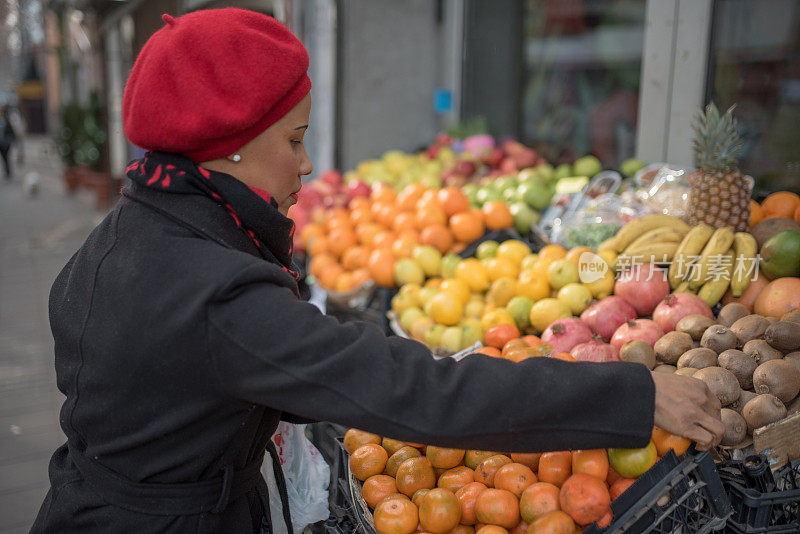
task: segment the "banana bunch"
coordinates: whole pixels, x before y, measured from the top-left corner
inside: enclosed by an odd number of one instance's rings
[[[610,249],[619,254],[618,264],[665,263],[671,262],[690,229],[688,225],[679,218],[667,215],[655,214],[641,217],[630,222],[623,226],[615,236],[605,241],[599,246],[597,250]]]
[[[675,293],[687,292],[696,294],[711,306],[717,304],[730,286],[734,296],[740,296],[749,284],[756,262],[757,245],[753,236],[745,232],[734,232],[727,228],[714,228],[706,224],[701,224],[690,229],[679,244],[673,257],[668,273],[668,279],[671,287]]]

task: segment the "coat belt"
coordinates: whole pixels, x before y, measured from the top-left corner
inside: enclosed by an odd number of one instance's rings
[[[261,478],[260,467],[263,460],[263,454],[257,456],[242,469],[235,469],[230,465],[225,467],[222,476],[207,480],[189,483],[142,483],[134,482],[100,464],[83,453],[70,446],[70,456],[85,480],[98,494],[101,498],[110,504],[135,512],[156,515],[190,515],[209,512],[220,513],[224,511],[228,503],[240,497],[255,487]]]

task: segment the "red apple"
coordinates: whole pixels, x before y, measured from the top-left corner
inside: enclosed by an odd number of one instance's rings
[[[459,174],[465,177],[471,177],[475,172],[477,168],[474,162],[465,160],[462,160],[457,163],[455,167],[455,171]]]
[[[498,168],[504,156],[503,149],[499,147],[495,147],[487,154],[483,161],[487,165],[492,168]]]
[[[324,182],[333,186],[338,186],[343,184],[342,174],[338,170],[332,169],[322,173],[319,180]]]
[[[514,160],[510,157],[506,157],[500,162],[499,170],[504,174],[514,173],[518,171],[518,168]]]
[[[538,158],[536,152],[531,149],[526,149],[521,151],[512,153],[509,157],[514,160],[517,168],[522,169],[532,167],[536,165]]]
[[[347,184],[346,188],[348,195],[349,200],[358,197],[369,197],[371,193],[371,189],[369,185],[359,180],[353,180]]]

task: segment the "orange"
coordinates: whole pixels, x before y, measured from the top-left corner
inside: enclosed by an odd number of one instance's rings
[[[486,269],[489,279],[493,281],[506,277],[516,279],[519,274],[519,267],[512,261],[503,257],[495,257],[490,259],[486,263]]]
[[[345,250],[342,254],[341,261],[343,267],[348,270],[354,270],[366,266],[369,258],[369,250],[362,246],[354,245]]]
[[[507,358],[509,352],[516,349],[521,348],[531,348],[525,341],[520,338],[512,338],[503,345],[501,352],[502,357]]]
[[[350,210],[361,209],[369,209],[372,203],[370,199],[365,197],[355,197],[349,202],[348,207]]]
[[[370,278],[370,274],[368,269],[364,268],[359,268],[352,271],[351,275],[352,283],[354,288],[363,286]]]
[[[374,239],[379,233],[383,231],[383,227],[375,223],[363,223],[355,227],[355,232],[359,242],[363,245],[372,247]]]
[[[519,501],[513,493],[502,489],[489,488],[479,494],[476,500],[475,509],[476,519],[482,523],[500,526],[506,528],[514,528],[520,521]]]
[[[561,509],[565,512],[579,525],[586,525],[600,520],[610,512],[611,497],[607,486],[604,481],[590,475],[580,473],[572,475],[562,486],[559,495],[559,502]]]
[[[323,267],[336,263],[337,263],[336,258],[332,255],[328,253],[324,253],[313,257],[309,260],[308,266],[308,270],[310,274],[318,278],[321,271]]]
[[[460,242],[454,242],[452,246],[449,248],[448,252],[450,252],[454,254],[459,254],[467,247],[468,243]]]
[[[781,316],[795,308],[800,307],[800,278],[792,277],[784,277],[769,282],[760,292],[754,302],[754,313],[764,316],[780,318]]]
[[[564,258],[578,265],[580,256],[585,252],[593,253],[594,251],[588,247],[583,246],[579,246],[573,248],[568,251]]]
[[[612,501],[619,497],[623,493],[636,481],[636,479],[630,478],[621,478],[614,482],[611,486],[609,491]]]
[[[509,324],[500,324],[490,327],[485,334],[485,341],[486,345],[501,349],[510,341],[519,337],[520,333],[516,326]]]
[[[485,484],[478,482],[471,482],[456,491],[455,494],[461,506],[461,523],[465,525],[474,525],[477,521],[474,510],[475,506],[475,502],[479,494],[487,489]]]
[[[388,475],[379,474],[370,477],[365,481],[362,487],[362,495],[371,509],[375,509],[379,502],[389,495],[397,493],[397,489],[395,479]]]
[[[480,527],[476,529],[476,534],[509,534],[508,530],[502,527],[495,525],[488,525],[476,524]]]
[[[306,248],[309,255],[313,256],[317,256],[326,253],[330,253],[328,238],[320,236],[312,239],[309,244]]]
[[[539,461],[542,453],[511,453],[510,456],[513,462],[519,463],[528,467],[534,471],[538,470]]]
[[[652,431],[651,438],[656,447],[657,453],[659,457],[665,455],[669,450],[673,450],[678,457],[688,450],[691,443],[689,439],[672,434],[667,431],[655,426]]]
[[[576,360],[570,353],[566,352],[558,352],[560,353],[550,354],[549,357],[552,358],[562,360],[564,361],[575,362]]]
[[[390,457],[396,452],[407,445],[401,441],[386,437],[382,437],[381,446],[386,450]]]
[[[795,211],[793,216],[795,221],[799,223],[800,223],[800,206],[798,206],[798,207]]]
[[[411,458],[403,462],[399,467],[396,474],[396,483],[399,491],[404,494],[410,497],[418,490],[423,488],[432,489],[436,486],[436,475],[430,461],[424,456]]]
[[[424,191],[420,196],[415,206],[415,211],[420,211],[435,208],[443,212],[441,204],[438,199],[438,189],[430,189]]]
[[[647,447],[639,449],[630,449],[614,448],[608,449],[609,462],[616,472],[627,478],[636,478],[645,472],[656,463],[658,457],[655,445],[651,440]]]
[[[431,464],[434,468],[449,469],[454,467],[460,464],[464,458],[465,450],[457,449],[444,448],[433,446],[428,446],[426,452],[426,457],[430,460]]]
[[[453,237],[451,233],[444,224],[438,224],[434,223],[420,228],[420,234],[419,241],[421,244],[433,246],[442,254],[447,253],[453,242]]]
[[[396,216],[400,213],[399,209],[396,205],[392,204],[386,204],[382,205],[377,214],[376,218],[379,223],[386,227],[391,227],[394,220]]]
[[[467,450],[465,453],[464,464],[471,469],[477,469],[481,462],[486,459],[499,454],[499,453],[491,451],[473,450]]]
[[[450,531],[448,534],[475,534],[475,530],[472,526],[460,524]]]
[[[385,449],[379,445],[372,443],[368,443],[359,447],[350,455],[349,464],[350,470],[356,478],[363,481],[372,476],[382,473],[386,465],[388,459],[388,455]]]
[[[422,184],[416,182],[405,186],[396,199],[398,207],[403,211],[410,212],[415,210],[417,202],[426,189]]]
[[[391,250],[397,258],[410,258],[414,249],[418,244],[417,239],[412,235],[405,234],[398,237],[392,245]]]
[[[537,482],[537,478],[533,471],[527,466],[514,462],[501,466],[495,474],[494,483],[495,488],[509,491],[519,498],[525,489],[531,485]]]
[[[493,357],[498,357],[498,358],[502,357],[501,351],[493,347],[483,347],[475,351],[475,354],[482,354]]]
[[[485,230],[485,227],[482,216],[472,211],[464,211],[466,212],[457,213],[451,216],[449,220],[449,226],[456,239],[460,242],[469,243],[476,240],[482,236]]]
[[[496,201],[490,201],[483,205],[482,210],[487,227],[492,230],[498,230],[511,227],[513,224],[513,216],[508,207],[504,202],[498,200]]]
[[[399,212],[395,217],[391,224],[391,229],[396,232],[401,232],[401,231],[415,228],[415,217],[413,213],[407,212]]]
[[[393,253],[389,250],[379,248],[372,251],[367,262],[367,267],[373,280],[379,285],[383,287],[394,287],[394,264],[396,260]]]
[[[334,290],[341,293],[346,293],[352,291],[356,287],[353,283],[352,273],[348,271],[344,271],[339,274],[333,287]]]
[[[546,513],[529,524],[527,534],[574,534],[576,531],[574,522],[570,516],[562,511],[558,510]]]
[[[617,481],[623,478],[622,476],[613,469],[613,467],[609,466],[609,469],[608,474],[606,479],[606,483],[610,486],[614,484]]]
[[[390,476],[395,477],[400,466],[404,462],[409,459],[421,456],[420,452],[417,448],[406,445],[395,452],[389,457],[384,471]]]
[[[418,507],[426,494],[432,490],[425,488],[423,488],[416,491],[412,496],[411,501]]]
[[[375,434],[352,428],[346,432],[343,440],[343,444],[348,454],[352,454],[357,449],[361,446],[369,443],[376,444],[381,444],[381,437]]]
[[[396,199],[397,195],[392,186],[382,182],[378,182],[373,185],[370,197],[374,202],[394,203]]]
[[[531,485],[524,490],[520,498],[520,511],[522,520],[531,523],[540,516],[552,511],[560,510],[559,499],[560,488],[552,484],[543,482],[538,482]]]
[[[474,481],[474,471],[466,466],[461,465],[445,471],[439,478],[437,482],[437,487],[445,488],[455,492],[462,487]]]
[[[321,268],[318,278],[319,283],[324,287],[330,289],[335,289],[338,280],[340,276],[345,270],[337,263],[332,263]]]
[[[437,196],[443,210],[445,214],[449,217],[461,212],[467,212],[470,208],[469,198],[458,188],[454,186],[448,186],[439,190]]]
[[[543,344],[542,340],[537,336],[528,334],[522,337],[521,339],[530,346],[536,348]]]
[[[608,475],[609,462],[607,453],[605,449],[596,449],[592,450],[578,450],[572,451],[572,474],[583,473],[596,477],[600,480],[605,481]]]
[[[771,194],[762,202],[761,207],[764,214],[764,218],[769,218],[780,217],[793,218],[795,211],[800,205],[800,196],[794,193],[787,191],[780,191]]]
[[[559,245],[555,244],[545,245],[538,253],[539,260],[545,259],[554,260],[563,259],[567,257],[567,252],[565,248]]]
[[[549,296],[551,291],[547,277],[542,275],[538,275],[530,271],[520,274],[517,284],[517,295],[529,298],[535,302]]]
[[[350,214],[350,219],[354,227],[362,223],[370,222],[374,219],[370,209],[365,207],[363,208],[351,209]]]
[[[757,224],[764,219],[764,214],[762,209],[760,205],[754,200],[750,200],[750,211],[749,228],[753,227]]]
[[[501,454],[497,454],[482,461],[476,468],[474,476],[476,482],[480,482],[484,484],[488,487],[494,487],[494,479],[497,471],[504,465],[512,463],[511,459],[507,456]]]
[[[461,517],[461,507],[459,501],[451,490],[443,488],[436,488],[427,492],[420,502],[419,509],[419,517],[420,525],[427,531],[433,534],[446,534],[459,524]]]
[[[552,452],[543,453],[539,462],[538,476],[540,481],[550,483],[556,486],[561,487],[571,474],[572,456],[569,451],[556,451]]]
[[[382,230],[376,234],[372,241],[372,247],[377,248],[382,248],[391,249],[394,243],[398,236],[393,232],[388,230]]]
[[[445,227],[447,224],[447,217],[442,209],[434,206],[418,209],[415,215],[415,226],[421,231],[427,227],[436,225]]]
[[[409,500],[401,499],[392,499],[381,502],[376,508],[374,514],[374,521],[376,530],[380,534],[410,534],[416,530],[419,520],[417,507]]]
[[[353,247],[357,244],[357,237],[353,231],[349,228],[335,228],[330,231],[328,235],[328,246],[331,253],[340,258],[346,250]]]
[[[325,234],[325,230],[321,224],[313,223],[307,223],[303,229],[300,233],[300,237],[302,245],[307,248],[311,240],[318,237],[323,237]]]

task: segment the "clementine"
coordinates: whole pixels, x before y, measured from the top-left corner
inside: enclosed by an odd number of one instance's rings
[[[611,499],[608,488],[604,481],[584,473],[578,473],[571,476],[562,486],[559,495],[559,502],[561,509],[569,515],[578,525],[586,525],[602,519],[610,510]]]
[[[437,487],[448,489],[455,492],[462,487],[474,481],[474,470],[462,465],[461,466],[457,466],[446,471],[440,476],[437,482]]]
[[[454,528],[459,524],[461,517],[461,509],[460,502],[451,490],[443,488],[435,488],[426,493],[420,502],[419,509],[419,521],[422,527],[427,531],[433,534],[445,534]]]
[[[477,520],[486,524],[497,525],[508,529],[516,526],[520,520],[519,502],[516,496],[509,491],[501,489],[489,488],[479,494],[476,500],[475,508],[475,512]]]
[[[389,495],[397,493],[397,489],[395,479],[388,475],[378,474],[367,478],[362,487],[362,496],[371,509],[375,509],[379,502]]]
[[[415,458],[421,456],[420,451],[414,447],[406,445],[393,453],[389,458],[386,465],[385,470],[388,475],[395,477],[397,474],[398,469],[402,463],[411,458]]]
[[[477,521],[475,514],[475,502],[479,494],[488,489],[485,484],[478,482],[470,482],[456,491],[455,494],[461,506],[461,523],[467,525],[474,525]]]
[[[482,461],[475,470],[475,481],[484,483],[487,487],[493,487],[496,473],[502,466],[507,464],[512,463],[511,459],[507,456],[501,454],[497,454]]]
[[[388,460],[388,455],[385,449],[379,445],[372,443],[368,443],[356,449],[350,456],[349,462],[350,470],[356,478],[363,481],[372,476],[383,472]]]
[[[436,486],[436,475],[433,467],[428,459],[423,456],[407,459],[399,467],[396,474],[396,481],[398,489],[400,492],[410,497],[418,490],[424,488],[431,489]]]
[[[529,524],[528,530],[526,534],[575,534],[575,523],[569,515],[560,510],[556,510],[544,514]]]
[[[492,230],[498,230],[508,228],[513,226],[514,219],[508,207],[504,202],[497,200],[493,201],[489,201],[483,205],[482,210],[487,227]]]
[[[537,478],[533,471],[527,466],[517,463],[512,462],[501,466],[495,474],[494,481],[494,487],[498,489],[504,489],[509,491],[519,498],[525,489],[531,485],[537,482]]]
[[[569,451],[544,452],[540,458],[538,476],[540,481],[544,482],[548,482],[559,487],[568,479],[571,474],[572,456]]]
[[[454,467],[460,464],[464,458],[465,450],[457,449],[444,448],[433,446],[428,446],[426,453],[426,457],[430,460],[431,464],[434,468],[449,469]]]
[[[449,227],[457,241],[468,243],[476,240],[482,236],[485,230],[485,226],[482,217],[470,211],[457,213],[452,216],[449,221]]]
[[[592,450],[578,450],[572,451],[572,474],[583,473],[596,477],[600,480],[605,481],[608,475],[609,463],[607,453],[605,449],[596,449]]]
[[[392,499],[381,502],[376,508],[374,514],[374,521],[376,530],[380,534],[410,534],[416,530],[419,520],[417,507],[409,500],[399,499]]]
[[[381,444],[381,437],[376,434],[371,433],[357,429],[351,427],[345,434],[343,440],[343,444],[346,451],[351,454],[361,446],[370,443],[377,444]]]

